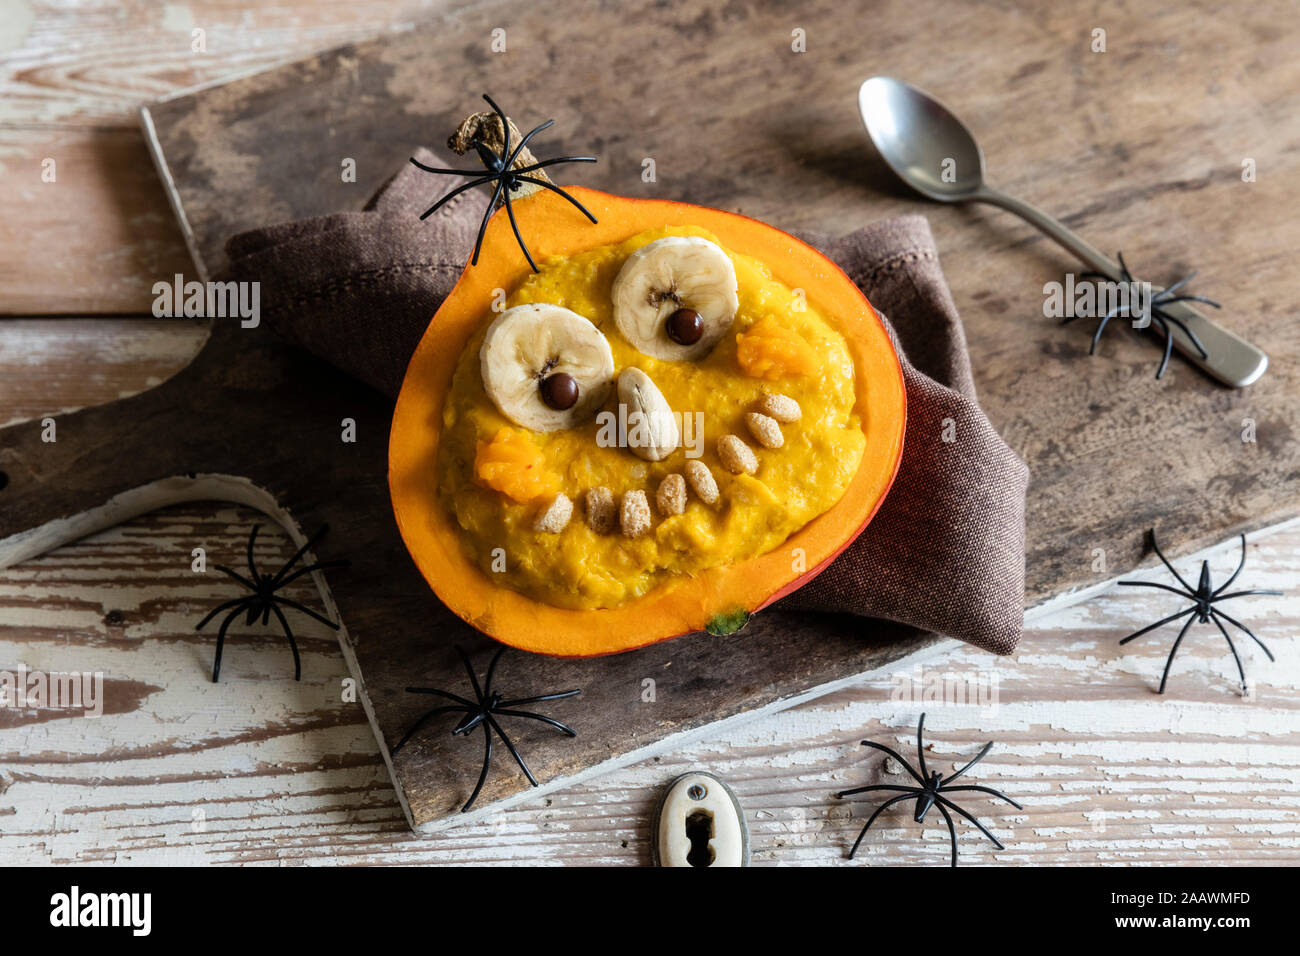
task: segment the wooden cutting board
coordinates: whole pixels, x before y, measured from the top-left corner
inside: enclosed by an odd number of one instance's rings
[[[1077,599],[1144,560],[1143,530],[1155,524],[1179,554],[1294,514],[1300,458],[1293,427],[1300,334],[1289,314],[1296,232],[1289,188],[1300,168],[1300,67],[1284,50],[1300,39],[1285,2],[1189,14],[1151,25],[1119,7],[1105,13],[1109,51],[1092,53],[1091,35],[1047,0],[1021,8],[884,2],[848,19],[835,0],[696,7],[676,2],[633,10],[577,0],[559,16],[516,2],[481,5],[426,26],[166,100],[145,111],[145,128],[202,278],[221,269],[224,238],[246,228],[359,206],[418,144],[437,145],[488,90],[524,125],[555,117],[541,153],[594,152],[602,163],[572,173],[573,180],[626,195],[678,199],[741,211],[786,228],[845,232],[875,218],[926,207],[967,332],[984,407],[1034,473],[1028,505],[1027,607]],[[431,702],[403,692],[408,684],[468,690],[451,644],[462,642],[482,672],[492,647],[448,615],[417,575],[393,528],[384,479],[389,404],[380,396],[266,334],[218,325],[192,366],[151,392],[59,419],[57,444],[42,443],[39,422],[0,430],[0,566],[171,500],[223,497],[256,505],[283,521],[298,541],[326,521],[332,529],[317,557],[349,557],[351,569],[330,573],[323,600],[344,622],[341,643],[385,751]],[[933,647],[938,639],[877,622],[772,611],[732,638],[689,637],[610,659],[562,662],[508,651],[498,671],[501,690],[521,696],[580,687],[583,696],[546,707],[580,732],[575,741],[526,725],[514,737],[548,790],[762,711],[786,706]],[[1223,320],[1271,353],[1272,367],[1254,388],[1228,392],[1179,362],[1161,382],[1152,377],[1158,354],[1151,340],[1118,325],[1090,360],[1085,323],[1062,328],[1042,316],[1043,286],[1076,265],[1025,226],[994,211],[921,206],[897,187],[872,154],[854,107],[857,84],[875,72],[905,77],[941,96],[974,126],[989,153],[992,180],[1058,214],[1104,249],[1121,249],[1142,277],[1164,282],[1198,266],[1197,289],[1224,301]],[[453,824],[479,770],[481,739],[453,739],[437,726],[389,763],[413,825],[426,829]],[[501,750],[473,817],[534,795]],[[1244,70],[1225,51],[1258,49],[1258,69]],[[340,421],[355,419],[358,441],[341,444]],[[1243,158],[1256,160],[1256,182],[1241,180]],[[339,175],[346,160],[355,162],[355,183]]]

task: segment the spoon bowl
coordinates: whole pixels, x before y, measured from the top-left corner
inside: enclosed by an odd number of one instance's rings
[[[982,151],[971,133],[957,117],[941,103],[913,86],[890,77],[877,76],[864,81],[859,90],[858,99],[860,112],[869,135],[883,160],[911,188],[936,201],[955,202],[973,200],[984,186],[984,159]]]

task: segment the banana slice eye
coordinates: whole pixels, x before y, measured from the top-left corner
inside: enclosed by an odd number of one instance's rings
[[[530,304],[507,309],[492,322],[480,347],[480,374],[487,393],[502,415],[518,425],[537,432],[548,432],[574,427],[592,418],[608,396],[613,383],[614,361],[608,341],[590,321],[575,312],[554,304]]]
[[[732,261],[718,245],[703,238],[671,236],[651,242],[629,255],[612,285],[613,315],[620,332],[643,354],[665,360],[693,360],[705,356],[729,329],[739,308],[737,278]]]

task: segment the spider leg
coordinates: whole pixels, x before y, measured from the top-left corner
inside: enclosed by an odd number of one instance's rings
[[[247,545],[247,557],[248,569],[253,580],[257,580],[258,574],[255,564],[253,555],[254,549],[254,544],[260,528],[260,525],[254,525],[251,531]]]
[[[430,694],[454,701],[470,709],[477,709],[478,705],[471,701],[458,695],[438,689],[432,688],[406,687],[406,692],[413,693]]]
[[[1165,337],[1165,345],[1162,360],[1159,366],[1155,377],[1158,379],[1162,378],[1166,371],[1172,355],[1173,339],[1171,332],[1163,316],[1154,313],[1153,320],[1157,326],[1161,330]]]
[[[1158,304],[1162,306],[1181,302],[1192,301],[1204,304],[1216,308],[1222,308],[1220,303],[1205,296],[1184,294],[1185,295],[1178,295],[1167,298],[1161,298]]]
[[[425,164],[410,156],[409,162],[422,170],[430,173],[451,175],[472,176],[481,176],[483,172],[482,168],[477,169],[463,170],[457,169],[432,167]]]
[[[928,771],[925,759],[923,741],[923,729],[925,717],[925,713],[922,713],[918,722],[917,739],[918,756],[921,778],[928,778]]]
[[[1120,646],[1132,641],[1132,640],[1173,621],[1185,615],[1192,614],[1197,610],[1195,605],[1185,610],[1164,618],[1133,633],[1119,641]]]
[[[273,603],[268,606],[274,612],[280,623],[291,648],[293,655],[295,667],[295,681],[301,680],[301,665],[299,652],[294,635],[284,615],[276,605]]]
[[[242,584],[251,590],[256,592],[256,586],[245,577],[222,565],[214,565],[215,569],[224,573],[228,576]]]
[[[476,697],[481,705],[485,702],[486,695],[481,687],[467,654],[463,650],[460,645],[455,645],[455,649],[467,671],[472,686]],[[496,656],[500,655],[501,651],[499,649]]]
[[[882,744],[867,740],[863,740],[860,744],[883,752],[892,757],[901,764],[914,779],[923,786],[926,784],[926,780],[918,773],[904,757],[896,751]]]
[[[212,680],[213,684],[218,682],[226,633],[231,622],[238,614],[240,609],[236,607],[226,617],[219,628],[216,647]]]
[[[568,726],[557,720],[544,715],[531,712],[508,709],[502,709],[498,707],[494,710],[494,714],[535,719],[550,725],[572,737],[576,737],[578,733]]]
[[[1212,592],[1212,597],[1216,597],[1234,582],[1243,569],[1246,557],[1246,539],[1244,533],[1240,535],[1241,549],[1241,553],[1238,566],[1230,577],[1218,588]]]
[[[1234,643],[1216,614],[1210,616],[1227,642],[1238,668],[1243,696],[1247,693],[1247,684],[1243,666],[1241,660]]]
[[[1120,581],[1116,583],[1121,586],[1141,586],[1162,589],[1181,596],[1191,597],[1195,597],[1195,592],[1189,592],[1164,584],[1155,582],[1133,581]]]
[[[951,849],[951,866],[955,868],[958,864],[957,847],[957,842],[955,826],[951,816],[946,808],[940,803],[938,809],[944,818],[949,830]]]
[[[272,599],[272,604],[279,603],[304,613],[334,630],[338,630],[340,625],[333,622],[318,613],[296,601],[278,596]]]
[[[508,187],[503,194],[505,207],[512,230],[521,249],[533,272],[539,271],[532,257],[520,232],[513,209],[510,194]]]
[[[945,806],[959,814],[975,826],[987,837],[992,841],[996,848],[1000,850],[1005,848],[999,839],[984,825],[975,817],[954,802],[945,798],[941,795],[936,795],[936,802],[941,808]]]
[[[214,617],[223,610],[247,603],[251,599],[248,597],[243,597],[224,602],[211,610],[195,627],[196,630],[200,630]]]
[[[486,722],[496,732],[528,779],[534,788],[539,785],[526,763],[507,735],[491,714],[486,714]]]
[[[978,785],[964,785],[955,787],[943,787],[944,792],[959,791],[976,791],[986,793],[1001,798],[1018,809],[1023,810],[1023,806],[1008,796],[1001,792],[989,787]]]
[[[944,780],[941,781],[940,786],[958,778],[984,758],[990,751],[993,744],[990,740],[981,750],[969,763]]]
[[[1203,359],[1208,357],[1208,352],[1199,337],[1181,320],[1157,308],[1155,312],[1166,324],[1164,329],[1167,339],[1169,335],[1168,324],[1172,324],[1179,328],[1192,342]]]
[[[862,793],[876,791],[890,791],[914,794],[924,792],[918,788],[904,787],[892,785],[872,785],[839,792],[833,795],[837,798],[841,798]]]
[[[531,139],[536,135],[553,125],[554,120],[548,120],[535,127],[522,137],[520,143],[511,151],[509,143],[509,134],[507,125],[506,140],[502,154],[505,158],[503,164],[503,171],[510,171],[515,161]]]
[[[501,120],[507,143],[509,137],[507,117],[503,110],[499,106],[489,95],[485,93],[482,98],[491,106],[493,110]]]
[[[390,755],[394,755],[419,729],[429,719],[440,714],[462,710],[462,708],[454,705],[447,705],[434,708],[420,717],[411,728],[390,750]]]
[[[1170,572],[1183,586],[1189,595],[1195,595],[1195,591],[1170,563],[1159,548],[1154,530],[1150,532],[1153,548],[1157,555],[1165,566]]]
[[[500,702],[499,707],[512,707],[523,704],[549,701],[569,698],[581,694],[581,690],[574,690],[519,699],[504,700]]]
[[[1177,651],[1186,633],[1196,619],[1194,616],[1189,618],[1180,631],[1178,636],[1171,649],[1162,676],[1162,678],[1158,693],[1163,694],[1171,666]]]
[[[1197,270],[1194,270],[1186,276],[1160,291],[1157,295],[1163,297],[1171,294],[1175,292],[1180,288],[1190,282],[1197,274]]]
[[[1219,596],[1214,600],[1217,601],[1245,596],[1258,595],[1268,595],[1279,596],[1285,593],[1281,590],[1267,589],[1254,589],[1234,592]]]
[[[514,172],[518,174],[532,172],[547,167],[563,163],[584,162],[591,163],[598,162],[597,157],[589,156],[562,156],[516,168]]]
[[[485,753],[481,772],[475,787],[470,797],[461,810],[462,813],[467,812],[476,800],[485,782],[490,765],[493,749],[491,732],[484,726],[485,748]]]
[[[495,178],[497,183],[490,202],[486,210],[480,227],[470,265],[476,265],[481,251],[482,244],[486,229],[492,215],[496,209],[506,179],[504,175]]]
[[[483,687],[483,697],[490,697],[491,693],[491,687],[496,666],[505,650],[505,646],[500,646],[490,661],[485,677]]]
[[[1100,321],[1091,342],[1089,354],[1091,355],[1095,354],[1095,349],[1110,319],[1115,314],[1113,311],[1106,314]]]
[[[518,179],[550,190],[560,195],[577,208],[594,224],[599,220],[582,204],[559,187],[547,181],[524,175],[517,175]]]
[[[482,159],[485,154],[492,155],[499,164],[496,168],[502,173],[507,172],[513,158],[507,159],[511,151],[510,146],[510,122],[507,116],[499,106],[486,92],[482,97],[491,107],[501,122],[503,141],[502,149],[499,155],[495,154],[479,141],[474,142]]]
[[[328,530],[328,525],[323,525],[320,529],[308,538],[302,546],[298,548],[290,559],[281,567],[272,580],[272,587],[278,587],[282,582],[284,576],[313,545],[323,537]]]
[[[1117,252],[1117,259],[1121,272],[1121,278],[1128,282],[1133,282],[1133,277],[1124,260],[1121,252]]]
[[[1213,607],[1210,612],[1211,616],[1217,618],[1221,617],[1241,630],[1249,636],[1258,644],[1268,657],[1271,662],[1275,662],[1275,658],[1271,652],[1267,647],[1249,628],[1226,613]]]
[[[482,176],[479,178],[462,184],[449,192],[442,197],[418,217],[423,221],[432,215],[448,202],[469,189],[495,180],[496,176]]]
[[[278,581],[275,585],[277,589],[282,588],[296,579],[312,571],[325,570],[332,568],[341,568],[350,566],[350,562],[346,559],[338,559],[309,565],[299,569],[286,577]]]
[[[848,858],[852,859],[873,822],[884,810],[893,804],[903,800],[909,799],[912,795],[911,793],[906,793],[899,796],[891,798],[880,805],[868,819],[860,832],[849,853]]]

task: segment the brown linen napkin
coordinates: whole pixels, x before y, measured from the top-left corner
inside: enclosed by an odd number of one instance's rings
[[[884,618],[958,638],[998,654],[1010,654],[1022,632],[1024,588],[1024,509],[1028,470],[998,435],[978,405],[962,325],[944,279],[927,221],[922,216],[905,216],[873,224],[839,239],[804,235],[840,265],[882,314],[901,356],[909,410],[904,449],[898,477],[870,526],[818,577],[782,602],[785,607]],[[261,282],[262,316],[279,334],[395,398],[409,359],[432,316],[467,262],[488,197],[480,191],[465,192],[423,223],[417,217],[454,185],[406,164],[360,212],[347,212],[246,232],[228,240],[229,278]],[[417,157],[428,165],[447,165],[439,157],[423,149]]]

